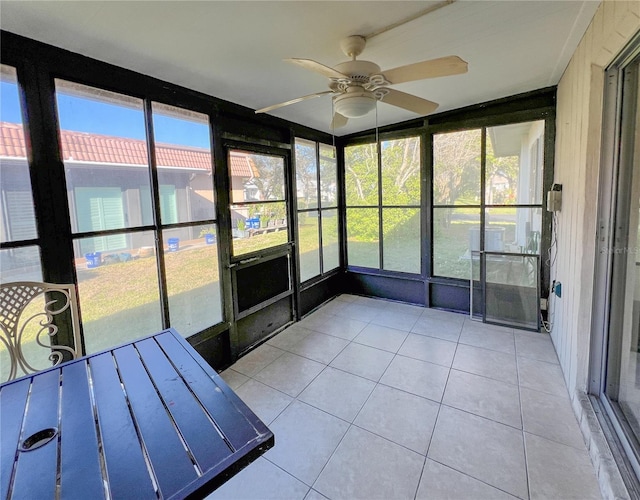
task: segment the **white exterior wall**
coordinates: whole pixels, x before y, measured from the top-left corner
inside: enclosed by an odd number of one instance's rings
[[[588,391],[590,331],[596,250],[596,225],[604,85],[604,70],[640,28],[640,1],[605,1],[601,4],[558,85],[556,149],[554,182],[563,184],[562,211],[558,213],[558,255],[550,278],[562,282],[562,298],[555,298],[550,305],[553,324],[552,337],[572,400]]]

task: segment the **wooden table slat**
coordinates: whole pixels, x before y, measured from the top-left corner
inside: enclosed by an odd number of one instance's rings
[[[184,483],[194,480],[198,477],[192,462],[176,432],[175,428],[160,399],[134,347],[130,345],[114,350],[114,354],[124,387],[133,411],[136,416],[137,423],[163,495],[170,496],[181,488]]]
[[[175,337],[168,333],[156,336],[159,343],[182,375],[188,382],[194,392],[236,450],[250,443],[263,438],[263,434],[270,432],[256,417],[255,421],[250,421],[246,415],[253,415],[246,405],[229,389],[221,378],[211,369],[212,374],[208,374],[198,362],[183,348]],[[219,390],[210,390],[212,381],[218,386]],[[236,411],[230,411],[234,406]]]
[[[164,402],[201,469],[205,471],[212,467],[229,455],[232,451],[207,416],[204,409],[192,395],[181,376],[175,370],[154,339],[148,339],[135,344]]]
[[[25,498],[42,499],[55,497],[57,466],[58,435],[45,445],[27,452],[20,451],[16,468],[14,485],[12,493],[15,498]],[[44,373],[38,377],[33,377],[31,391],[21,439],[25,439],[37,432],[49,428],[58,429],[59,378],[61,370],[57,369]]]
[[[13,444],[18,442],[24,416],[24,412],[19,410],[25,408],[28,393],[30,385],[30,379],[24,379],[0,388],[0,428],[0,434],[2,438],[0,449],[0,498],[7,498],[10,483],[16,454],[16,448]],[[15,408],[19,411],[10,411]]]
[[[93,381],[95,398],[102,441],[103,451],[110,489],[113,498],[157,499],[156,493],[147,468],[139,440],[131,418],[128,406],[122,391],[111,353],[107,353],[90,358],[89,364]]]
[[[90,395],[87,374],[87,368],[85,363],[76,363],[62,367],[62,392],[60,429],[61,435],[61,469],[66,472],[61,476],[61,497],[65,499],[74,499],[83,500],[88,498],[95,499],[104,498],[104,493],[98,444],[92,402]]]

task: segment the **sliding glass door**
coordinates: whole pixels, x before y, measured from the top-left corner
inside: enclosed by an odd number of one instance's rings
[[[619,80],[619,126],[617,134],[618,154],[617,185],[614,189],[615,209],[612,222],[613,239],[609,254],[611,263],[608,332],[605,348],[605,382],[602,394],[622,436],[637,465],[640,454],[640,265],[640,64],[640,55],[634,61],[617,73]]]

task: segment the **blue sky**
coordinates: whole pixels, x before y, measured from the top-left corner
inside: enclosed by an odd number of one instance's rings
[[[57,94],[58,113],[62,130],[67,130],[117,136],[145,140],[145,134],[143,111],[78,97],[61,94]],[[209,129],[207,125],[190,121],[178,119],[154,113],[154,125],[155,141],[165,143],[208,148],[210,146]],[[19,99],[16,83],[1,82],[0,87],[0,121],[18,123],[22,122],[19,106]]]

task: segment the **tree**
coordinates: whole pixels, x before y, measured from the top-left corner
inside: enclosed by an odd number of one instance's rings
[[[298,209],[312,208],[317,206],[317,164],[315,143],[309,143],[296,141],[295,150],[296,189],[298,200]]]
[[[479,204],[481,140],[481,133],[480,129],[469,130],[435,135],[433,142],[433,182],[434,204],[445,205],[454,205],[462,199],[465,204]]]
[[[282,158],[277,156],[261,155],[249,155],[256,168],[258,175],[249,181],[255,185],[259,191],[259,195],[262,200],[284,200],[285,185],[284,168],[284,162]]]

